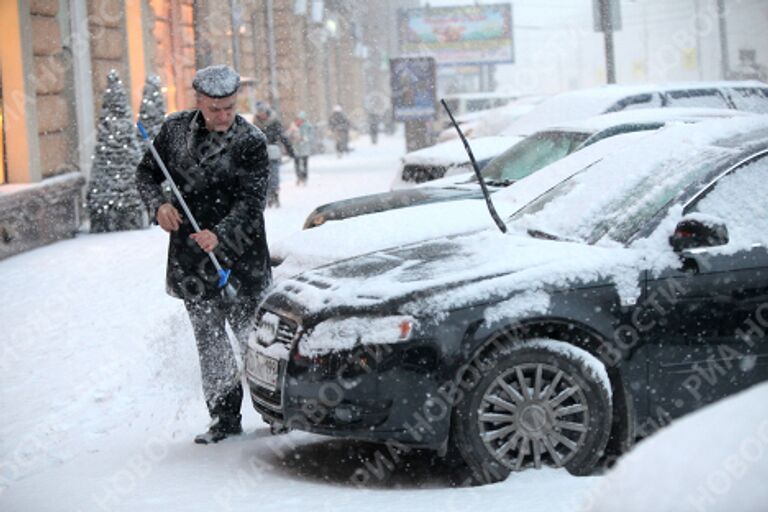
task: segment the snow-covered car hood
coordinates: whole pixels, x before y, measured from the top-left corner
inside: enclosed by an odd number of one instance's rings
[[[338,201],[320,206],[313,211],[308,218],[304,227],[306,229],[318,226],[329,220],[345,219],[356,216],[427,204],[462,199],[483,197],[478,185],[470,182],[462,187],[421,187],[397,190],[375,194],[360,196]],[[468,177],[463,181],[469,181]]]
[[[530,293],[568,286],[577,281],[592,282],[607,278],[617,286],[622,296],[637,296],[637,270],[642,257],[640,251],[619,246],[603,247],[571,242],[539,240],[522,234],[502,234],[498,231],[484,230],[473,234],[438,239],[352,258],[309,271],[276,284],[272,291],[283,295],[307,312],[316,313],[328,308],[372,308],[385,303],[396,303],[400,313],[414,315],[436,315],[454,309],[484,301],[501,299],[517,292]]]
[[[280,263],[273,271],[276,281],[329,263],[372,252],[426,240],[469,232],[494,226],[484,201],[475,199],[464,199],[459,201],[440,202],[389,210],[327,223],[312,229],[300,231],[271,245],[270,250],[273,263]],[[502,214],[511,214],[514,210],[509,211],[500,206]]]

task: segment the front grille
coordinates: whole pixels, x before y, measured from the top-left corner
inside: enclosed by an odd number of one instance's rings
[[[262,309],[258,314],[256,324],[256,340],[259,345],[267,347],[277,344],[284,346],[284,353],[282,357],[278,356],[278,386],[274,391],[261,386],[255,379],[249,379],[252,402],[256,410],[264,416],[279,421],[283,421],[282,400],[282,385],[287,363],[286,359],[299,333],[299,324],[290,318]]]
[[[292,347],[293,343],[297,336],[299,330],[297,322],[283,316],[267,311],[261,311],[256,322],[257,342],[263,346],[269,346],[275,343],[279,343],[285,346],[289,351]]]
[[[408,164],[403,167],[402,177],[403,181],[419,183],[441,178],[446,174],[447,167],[440,165]]]
[[[298,325],[293,321],[283,317],[280,317],[276,339],[276,341],[288,346],[288,348],[291,348],[292,343],[295,338],[298,331]]]

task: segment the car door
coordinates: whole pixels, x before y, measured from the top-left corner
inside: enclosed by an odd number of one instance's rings
[[[648,361],[649,403],[651,411],[663,411],[672,418],[768,379],[768,250],[768,157],[761,156],[741,165],[702,191],[686,206],[685,213],[704,214],[723,221],[729,231],[729,242],[726,246],[690,250],[681,255],[680,265],[647,279],[646,295],[638,321],[642,327]]]

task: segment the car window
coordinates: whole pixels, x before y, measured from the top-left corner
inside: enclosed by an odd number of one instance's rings
[[[737,109],[762,114],[768,113],[768,89],[757,87],[739,87],[730,89],[730,97]]]
[[[586,169],[574,175],[513,214],[509,221],[511,225],[577,239],[593,244],[605,238],[622,243],[628,242],[637,232],[689,190],[697,190],[705,185],[717,169],[719,159],[709,150],[701,150],[695,157],[680,161],[673,173],[667,172],[665,167],[669,162],[661,161],[648,168],[656,171],[636,175],[630,182],[621,180],[608,182],[603,178],[581,178],[595,174]],[[604,175],[609,169],[603,166],[598,173]]]
[[[566,156],[576,149],[590,134],[581,132],[551,131],[538,133],[526,138],[491,161],[482,171],[484,178],[489,181],[502,181],[519,180],[544,167]]]
[[[689,89],[687,90],[680,90],[668,91],[666,94],[667,100],[666,107],[696,107],[719,108],[731,108],[726,100],[717,89]]]
[[[466,112],[474,112],[489,109],[493,106],[492,99],[488,98],[483,98],[481,99],[474,99],[466,101]]]
[[[768,235],[768,157],[764,157],[741,167],[721,178],[711,190],[689,207],[687,211],[702,213],[712,216],[724,221],[729,233],[730,241],[738,243],[764,243]]]
[[[445,99],[446,103],[453,114],[458,116],[459,112],[460,100],[457,98],[453,98],[451,99]]]
[[[647,93],[628,97],[621,100],[611,107],[605,112],[616,112],[626,110],[645,108],[657,108],[662,107],[662,102],[660,96],[657,94]]]

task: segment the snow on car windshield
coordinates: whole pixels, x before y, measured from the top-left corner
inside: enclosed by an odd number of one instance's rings
[[[557,186],[512,216],[509,222],[513,229],[528,231],[532,230],[560,237],[577,239],[591,243],[604,239],[625,243],[642,227],[691,185],[705,179],[726,160],[733,157],[737,150],[723,143],[723,139],[766,127],[765,120],[736,119],[727,121],[707,121],[695,126],[670,126],[623,150],[607,157],[590,168]]]

